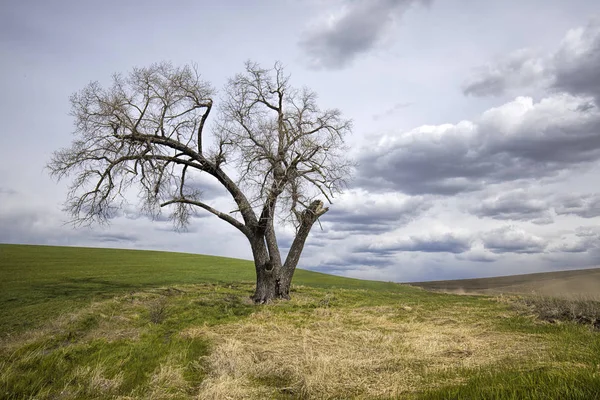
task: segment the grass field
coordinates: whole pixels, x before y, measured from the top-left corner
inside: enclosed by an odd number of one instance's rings
[[[249,261],[176,253],[33,246],[0,245],[0,399],[78,399],[82,398],[161,399],[406,399],[600,399],[600,334],[590,326],[568,322],[549,323],[501,298],[433,293],[405,285],[355,280],[298,270],[290,301],[255,307],[248,299],[253,289],[254,272]]]
[[[146,289],[198,283],[226,283],[255,282],[253,263],[245,260],[181,253],[111,249],[19,245],[0,244],[0,336],[9,332],[32,328],[42,320],[69,311],[75,311],[81,306],[94,301],[109,299],[118,294]],[[293,280],[298,284],[324,288],[329,287],[388,289],[396,287],[392,283],[373,282],[337,277],[298,269]]]

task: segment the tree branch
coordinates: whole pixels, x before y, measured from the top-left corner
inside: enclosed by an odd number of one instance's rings
[[[202,136],[205,123],[209,115],[212,108],[213,103],[210,99],[207,104],[205,113],[202,115],[199,126],[197,131],[197,135],[198,153],[201,154],[203,153],[202,142]]]
[[[202,208],[211,213],[215,215],[221,219],[227,222],[242,232],[245,236],[249,236],[249,231],[247,227],[236,219],[225,213],[219,211],[211,207],[206,204],[199,201],[188,199],[180,198],[182,199],[174,199],[160,204],[160,207],[164,207],[169,205],[178,203],[182,204],[186,204],[196,206]]]

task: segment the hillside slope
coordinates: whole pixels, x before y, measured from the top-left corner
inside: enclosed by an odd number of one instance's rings
[[[481,294],[511,294],[532,294],[565,298],[587,298],[600,299],[600,268],[560,271],[486,278],[421,282],[414,282],[409,285],[421,287],[428,290],[432,290],[456,293]]]
[[[173,285],[214,283],[212,284],[255,283],[254,265],[251,261],[231,258],[171,252],[73,247],[0,244],[0,336],[7,331],[27,329],[62,312],[73,310],[91,301],[106,299],[124,293]],[[294,284],[325,288],[334,287],[385,290],[398,290],[399,285],[393,283],[358,280],[298,269],[294,277]]]

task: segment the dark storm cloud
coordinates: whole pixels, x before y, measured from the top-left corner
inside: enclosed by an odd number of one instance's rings
[[[483,67],[478,68],[474,75],[463,84],[463,91],[465,95],[481,96],[500,95],[512,89],[521,90],[537,86],[546,88],[550,90],[568,93],[574,95],[595,97],[596,104],[600,105],[600,19],[591,20],[585,27],[570,30],[565,36],[557,51],[541,56],[527,49],[516,51],[503,59]]]
[[[483,185],[476,177],[493,172],[493,163],[486,161],[474,166],[471,160],[466,159],[472,145],[469,137],[464,137],[462,132],[471,129],[467,126],[454,126],[450,128],[442,128],[445,132],[443,137],[437,140],[424,132],[407,133],[408,137],[404,140],[395,137],[377,146],[372,145],[364,148],[358,161],[359,165],[356,184],[371,190],[398,190],[410,194],[422,194],[427,193],[451,195],[461,192],[479,189]]]
[[[557,215],[576,215],[585,218],[592,218],[600,216],[600,193],[593,193],[595,194],[576,195],[572,194],[559,196],[557,199],[557,204],[554,208]]]
[[[480,234],[485,248],[492,252],[497,254],[508,253],[528,254],[543,253],[549,243],[544,239],[531,234],[519,228],[512,226],[505,226]]]
[[[344,232],[366,234],[377,234],[387,232],[403,226],[417,218],[432,207],[432,201],[424,196],[419,196],[400,198],[395,195],[384,196],[374,199],[364,192],[359,202],[343,202],[332,207],[329,212],[322,217],[322,221],[334,232]]]
[[[370,244],[358,246],[353,250],[360,253],[387,254],[392,254],[400,252],[448,253],[459,254],[468,251],[471,247],[472,238],[449,233],[443,234],[433,234],[425,236],[411,236],[392,241],[380,242],[376,241]]]
[[[519,98],[500,107],[488,110],[475,122],[463,121],[455,125],[423,126],[411,131],[382,137],[378,144],[362,147],[358,162],[357,185],[372,190],[397,190],[411,195],[430,194],[449,195],[478,190],[495,183],[537,179],[555,176],[560,172],[600,159],[600,113],[597,108],[583,112],[577,110],[579,99],[565,95],[545,99],[535,105],[531,98]]]
[[[334,69],[342,68],[350,64],[358,55],[366,53],[375,47],[385,33],[391,26],[396,18],[400,17],[410,6],[416,3],[430,4],[431,0],[357,0],[345,2],[346,6],[343,14],[330,23],[316,28],[312,31],[307,33],[306,37],[301,40],[300,45],[311,59],[313,66]]]
[[[552,216],[549,211],[550,207],[547,201],[531,194],[524,190],[515,190],[487,198],[469,208],[470,213],[481,218],[486,217],[501,220],[530,221],[540,224],[550,223],[553,221]]]

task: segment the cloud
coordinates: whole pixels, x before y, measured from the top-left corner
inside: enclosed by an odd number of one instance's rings
[[[545,60],[537,55],[531,49],[520,49],[493,63],[477,68],[473,76],[463,83],[463,94],[481,97],[486,96],[499,96],[514,88],[520,88],[536,83],[543,87],[543,82],[549,78]]]
[[[9,205],[8,208],[5,203],[0,210],[0,243],[49,244],[53,244],[58,239],[69,240],[68,230],[60,222],[55,215],[34,210],[23,210]]]
[[[357,56],[368,52],[378,45],[385,34],[399,17],[411,6],[416,3],[430,4],[430,0],[355,0],[344,2],[341,13],[331,16],[325,21],[310,30],[300,42],[300,46],[308,55],[313,66],[319,68],[340,69],[350,64]]]
[[[579,227],[573,232],[563,235],[558,243],[553,244],[553,246],[549,249],[554,252],[575,253],[584,253],[592,250],[596,250],[600,248],[600,227],[596,226],[588,227]]]
[[[373,242],[367,245],[356,246],[355,251],[363,253],[388,254],[392,254],[398,252],[413,252],[436,253],[448,253],[459,254],[468,251],[471,247],[472,239],[468,236],[458,234],[451,232],[443,233],[432,233],[420,236],[416,235],[406,236],[394,239],[382,239],[371,241]]]
[[[497,193],[470,207],[468,212],[481,218],[485,217],[500,220],[526,221],[530,221],[537,224],[547,224],[553,222],[553,218],[550,212],[550,207],[547,201],[539,196],[535,196],[529,191],[522,189],[518,189],[507,192]]]
[[[559,243],[553,246],[551,250],[556,252],[575,253],[581,253],[586,252],[589,248],[589,241],[578,239],[574,240],[570,238],[566,238]]]
[[[580,227],[575,230],[575,234],[577,237],[586,238],[593,238],[600,237],[600,226],[583,226],[581,227]]]
[[[474,246],[469,251],[456,255],[457,260],[461,260],[475,262],[480,262],[489,263],[497,261],[499,259],[499,255],[493,253],[489,251],[482,247],[478,247]]]
[[[390,108],[385,110],[380,113],[373,115],[372,119],[376,121],[390,116],[391,116],[395,114],[399,111],[413,105],[413,103],[409,102],[399,102]]]
[[[576,215],[585,218],[592,218],[600,216],[600,193],[596,193],[592,194],[579,195],[575,194],[569,194],[558,196],[557,203],[554,208],[557,215]]]
[[[44,244],[51,245],[69,245],[73,244],[88,245],[100,242],[104,245],[108,243],[123,245],[136,245],[141,238],[137,233],[107,229],[107,227],[100,227],[96,230],[86,228],[72,229],[71,224],[65,224],[62,215],[58,212],[46,209],[41,205],[35,208],[23,208],[18,205],[9,205],[7,209],[0,213],[0,243]]]
[[[570,30],[563,40],[559,49],[552,57],[550,68],[554,70],[554,77],[553,88],[570,93],[584,96],[588,95],[596,98],[596,104],[600,106],[600,19],[593,19],[587,26]]]
[[[512,190],[498,192],[480,200],[468,207],[468,212],[480,218],[490,218],[498,220],[527,221],[541,225],[554,223],[553,210],[556,215],[563,215],[578,216],[586,219],[600,217],[600,193],[582,194],[583,193],[553,194],[547,191],[540,191],[533,188],[526,189],[521,188]]]
[[[583,112],[578,110],[582,100],[568,95],[555,95],[535,103],[531,98],[521,97],[485,112],[476,121],[462,121],[456,124],[425,125],[406,132],[382,135],[376,144],[362,147],[358,158],[357,185],[372,190],[396,190],[412,195],[434,194],[448,195],[479,190],[494,183],[534,180],[555,176],[562,171],[597,161],[600,157],[600,112],[597,108]]]
[[[373,268],[381,268],[392,265],[396,262],[395,258],[388,254],[376,254],[354,253],[348,253],[341,256],[337,256],[322,262],[315,268],[310,268],[314,270],[331,273],[331,269],[339,271],[345,271],[355,269],[359,269],[365,266]]]
[[[540,88],[582,96],[590,96],[596,100],[596,104],[600,106],[600,38],[600,19],[593,19],[584,27],[569,30],[556,51],[542,55],[530,49],[524,49],[518,50],[501,59],[482,67],[477,68],[472,76],[463,85],[463,91],[465,95],[481,96],[497,96],[516,90]]]
[[[322,221],[334,232],[347,232],[367,234],[375,234],[390,231],[404,225],[417,218],[432,207],[431,200],[423,196],[408,196],[398,193],[370,193],[361,189],[352,189],[341,196],[328,213],[323,216]]]
[[[196,191],[200,193],[200,198],[204,201],[213,200],[222,197],[227,197],[229,195],[225,188],[214,178],[206,174],[201,174],[192,172],[186,180],[186,189]]]
[[[509,253],[528,254],[543,253],[549,243],[544,239],[529,233],[520,228],[512,226],[505,226],[482,233],[481,238],[485,248],[496,254]]]
[[[128,234],[115,232],[116,233],[95,233],[91,235],[91,238],[100,242],[120,242],[118,243],[127,242],[137,242],[140,238],[136,235],[132,234]]]

